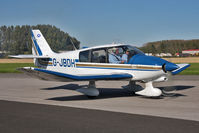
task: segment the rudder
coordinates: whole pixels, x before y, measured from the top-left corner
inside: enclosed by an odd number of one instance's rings
[[[41,30],[36,29],[38,30],[31,30],[31,36],[33,44],[32,47],[32,53],[33,55],[44,56],[48,56],[54,53],[51,49],[49,45],[44,37],[40,31]]]

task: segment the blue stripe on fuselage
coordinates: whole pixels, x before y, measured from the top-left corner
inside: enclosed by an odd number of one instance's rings
[[[75,80],[86,80],[101,79],[119,79],[132,78],[133,76],[129,74],[120,74],[104,75],[98,75],[86,76],[82,76],[72,75],[64,73],[57,72],[43,69],[35,68],[34,69],[34,70],[47,73],[50,74],[51,74],[63,77],[69,78]]]

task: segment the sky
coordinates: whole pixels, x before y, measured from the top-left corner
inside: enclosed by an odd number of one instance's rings
[[[48,24],[53,25],[68,33],[72,36],[77,38],[81,42],[81,46],[91,46],[107,44],[115,42],[116,43],[122,43],[131,44],[137,46],[141,46],[148,42],[164,40],[179,39],[199,39],[199,0],[0,0],[0,26],[5,25],[9,26],[12,25],[27,25]]]

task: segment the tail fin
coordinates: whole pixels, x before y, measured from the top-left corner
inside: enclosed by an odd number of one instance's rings
[[[49,46],[49,45],[40,31],[41,30],[31,30],[31,37],[33,42],[32,49],[32,53],[33,55],[42,56],[48,56],[54,53]]]

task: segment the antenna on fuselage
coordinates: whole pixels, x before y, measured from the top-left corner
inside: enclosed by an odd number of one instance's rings
[[[113,44],[122,44],[122,43],[121,39],[114,39],[112,43]]]
[[[75,50],[77,50],[77,49],[70,37],[69,38]]]

